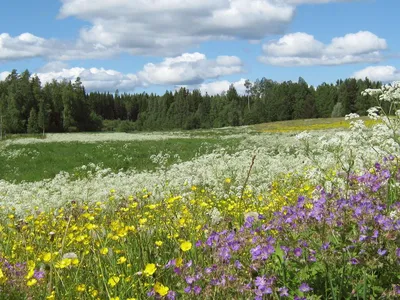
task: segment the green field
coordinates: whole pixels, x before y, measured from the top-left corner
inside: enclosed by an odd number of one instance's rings
[[[193,159],[197,155],[202,155],[222,147],[233,151],[240,141],[234,138],[230,139],[207,138],[182,139],[172,139],[157,141],[108,142],[97,143],[83,143],[79,142],[63,143],[42,143],[23,145],[10,145],[5,150],[11,154],[22,150],[23,151],[14,158],[8,155],[0,156],[0,178],[9,181],[36,181],[53,177],[62,171],[68,172],[72,174],[76,173],[76,169],[84,165],[92,164],[101,165],[102,168],[109,168],[115,172],[131,170],[142,171],[151,171],[160,166],[151,160],[151,156],[159,154],[161,152],[171,154],[171,156],[166,163],[166,167],[179,161],[185,161]]]

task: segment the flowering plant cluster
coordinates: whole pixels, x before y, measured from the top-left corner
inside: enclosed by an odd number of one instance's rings
[[[338,131],[322,136],[318,133],[288,134],[269,142],[268,147],[262,145],[272,136],[250,136],[236,154],[221,150],[167,167],[171,155],[161,154],[151,158],[161,166],[154,172],[114,174],[93,164],[80,168],[77,175],[61,174],[48,181],[16,184],[0,181],[0,299],[100,299],[127,300],[152,298],[159,299],[363,299],[396,299],[400,298],[400,194],[399,131],[396,126],[400,119],[400,113],[389,114],[396,109],[400,84],[365,92],[376,96],[380,108],[370,110],[371,117],[380,121],[370,129],[354,114],[347,116],[351,128],[348,132]],[[249,170],[249,157],[253,157]],[[389,109],[382,107],[389,103]]]
[[[312,294],[331,299],[378,297],[394,298],[400,296],[400,281],[398,277],[400,269],[400,202],[393,203],[388,193],[393,180],[397,182],[400,178],[400,169],[389,160],[385,165],[376,164],[374,168],[361,176],[351,174],[351,186],[349,191],[337,190],[328,193],[318,186],[312,199],[300,196],[296,205],[286,206],[267,221],[263,215],[249,216],[243,226],[237,229],[227,229],[217,232],[213,232],[205,239],[196,243],[196,255],[201,256],[201,265],[191,261],[178,267],[173,267],[174,276],[179,277],[185,293],[189,295],[201,295],[205,299],[217,296],[234,298],[244,294],[246,298],[263,299],[269,297],[278,299],[288,297],[303,299]],[[171,268],[171,261],[166,267]]]

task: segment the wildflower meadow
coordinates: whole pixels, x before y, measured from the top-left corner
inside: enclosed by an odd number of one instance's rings
[[[159,299],[399,299],[400,292],[400,82],[377,89],[367,89],[362,94],[376,98],[376,106],[369,109],[369,120],[362,119],[354,113],[332,123],[315,123],[311,126],[291,124],[279,132],[279,127],[268,129],[253,126],[186,132],[123,134],[48,134],[46,138],[18,138],[0,142],[1,175],[8,178],[0,181],[0,299],[108,299],[112,300]],[[64,148],[76,150],[74,157],[53,158]],[[147,162],[138,168],[138,158]]]

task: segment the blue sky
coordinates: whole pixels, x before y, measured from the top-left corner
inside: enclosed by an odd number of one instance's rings
[[[352,77],[386,81],[400,80],[400,41],[397,37],[399,25],[396,14],[400,11],[400,0],[350,0],[346,1],[322,0],[190,0],[60,0],[15,0],[2,3],[0,14],[0,79],[4,79],[13,68],[21,72],[26,69],[38,74],[43,83],[52,80],[73,80],[79,75],[88,90],[139,92],[145,91],[158,93],[184,86],[192,89],[197,88],[212,94],[225,90],[232,83],[242,92],[244,79],[254,80],[264,77],[278,81],[297,80],[300,75],[310,84],[317,85],[323,82],[334,82],[338,79]]]

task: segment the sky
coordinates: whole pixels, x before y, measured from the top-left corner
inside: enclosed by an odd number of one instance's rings
[[[400,41],[398,37],[400,0],[111,0],[14,0],[3,1],[0,13],[0,80],[4,80],[11,70],[23,71],[27,69],[33,74],[37,74],[43,83],[65,79],[73,81],[79,76],[88,91],[100,91],[138,93],[144,92],[162,94],[167,90],[173,90],[182,86],[211,94],[221,93],[233,84],[241,94],[245,91],[244,80],[254,81],[263,77],[280,82],[289,80],[296,81],[301,76],[311,85],[316,86],[324,82],[333,83],[338,79],[351,78],[368,78],[385,82],[400,81]]]

